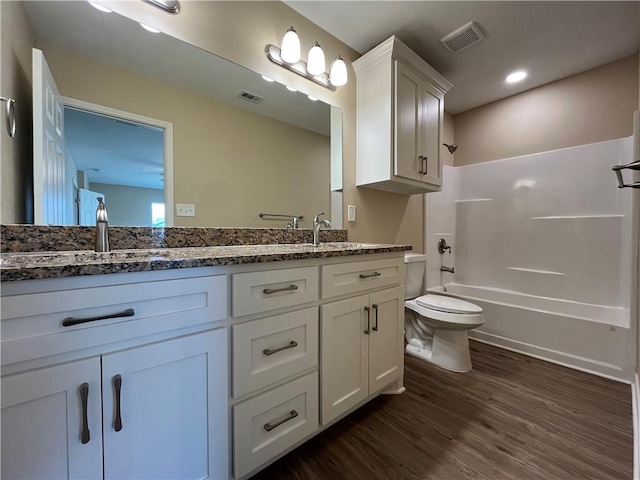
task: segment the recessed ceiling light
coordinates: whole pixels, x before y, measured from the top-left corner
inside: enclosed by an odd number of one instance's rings
[[[286,85],[287,90],[288,90],[292,92],[297,92],[297,89],[293,87],[287,86]]]
[[[314,102],[318,101],[318,98],[314,97],[315,96],[308,95],[309,100],[310,100]]]
[[[527,77],[527,72],[523,71],[515,71],[508,75],[505,80],[508,83],[516,83],[521,81],[525,78]]]
[[[274,82],[274,80],[264,75],[262,75],[262,77],[265,81],[270,82]]]
[[[90,2],[92,1],[88,2],[88,3],[98,10],[105,13],[112,13],[112,10],[109,9],[95,2]]]
[[[139,24],[146,30],[152,33],[161,33],[160,30],[158,30],[154,28],[149,26],[142,23]]]

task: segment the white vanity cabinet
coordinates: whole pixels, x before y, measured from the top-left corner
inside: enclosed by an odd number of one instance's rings
[[[233,325],[233,397],[238,400],[233,407],[234,451],[234,473],[236,478],[244,478],[261,466],[312,434],[318,430],[318,318],[319,276],[318,265],[297,268],[285,268],[234,274],[232,278],[233,291],[232,300],[234,320],[253,314],[256,319]],[[282,308],[294,309],[288,312],[273,314]]]
[[[142,479],[147,478],[216,479],[229,477],[228,378],[228,336],[226,328],[206,329],[211,322],[226,319],[226,276],[90,286],[80,289],[81,279],[49,280],[43,291],[29,291],[34,282],[10,286],[19,291],[2,297],[3,358],[2,393],[2,478]]]
[[[325,425],[403,376],[404,286],[398,286],[322,305],[320,324],[322,341],[321,350],[321,423]],[[404,274],[404,265],[401,259],[390,259],[382,262],[363,262],[323,267],[323,280],[330,285],[342,281],[347,290],[364,290],[377,287],[373,282],[390,283],[399,283]],[[339,295],[340,289],[330,289],[333,294]]]
[[[187,269],[14,282],[2,284],[2,478],[152,479],[244,479],[255,473],[380,393],[402,392],[403,342],[404,259],[401,251],[376,254]]]
[[[440,147],[443,137],[444,95],[452,86],[446,79],[394,36],[355,61],[353,65],[357,75],[357,185],[406,194],[416,194],[439,190],[441,185],[441,170]]]

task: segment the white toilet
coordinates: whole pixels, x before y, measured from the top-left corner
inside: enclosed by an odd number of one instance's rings
[[[422,295],[424,275],[426,264],[426,254],[405,253],[406,274],[405,287],[405,320],[406,352],[447,370],[458,372],[466,372],[472,369],[467,330],[479,327],[484,324],[483,309],[472,303],[448,296],[433,294]]]

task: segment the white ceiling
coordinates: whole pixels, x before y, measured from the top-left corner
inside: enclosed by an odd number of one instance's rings
[[[445,109],[454,114],[617,60],[637,52],[640,46],[640,2],[634,1],[414,1],[317,1],[284,0],[288,5],[360,53],[365,53],[394,34],[455,85],[445,98]],[[456,54],[448,52],[440,43],[441,38],[472,20],[478,22],[486,35],[484,41]],[[528,70],[529,76],[521,83],[509,85],[503,82],[507,74],[516,69]]]

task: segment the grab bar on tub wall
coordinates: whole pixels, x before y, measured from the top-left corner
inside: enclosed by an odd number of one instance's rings
[[[640,171],[640,159],[625,165],[617,165],[612,167],[612,169],[615,173],[617,178],[618,184],[618,188],[640,188],[640,180],[629,184],[625,184],[623,179],[622,170],[628,169],[631,170]]]

